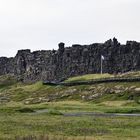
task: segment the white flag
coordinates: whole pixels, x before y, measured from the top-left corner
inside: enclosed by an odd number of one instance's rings
[[[104,60],[105,59],[103,55],[101,55],[101,59]]]

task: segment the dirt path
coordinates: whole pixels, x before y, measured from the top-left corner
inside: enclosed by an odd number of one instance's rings
[[[132,116],[139,117],[140,117],[140,114],[136,113],[135,114],[125,113],[104,113],[90,112],[70,112],[66,113],[61,113],[65,116],[86,116],[84,115],[89,116],[101,116],[105,117],[112,116],[127,116],[134,117]],[[43,109],[41,110],[36,110],[35,114],[36,113],[37,114],[50,112],[49,111],[48,109]]]
[[[110,116],[137,116],[138,117],[139,116],[140,118],[140,114],[136,114],[122,113],[102,113],[88,112],[76,112],[72,113],[63,113],[64,116],[81,116],[85,115],[90,116],[101,116],[105,117]]]

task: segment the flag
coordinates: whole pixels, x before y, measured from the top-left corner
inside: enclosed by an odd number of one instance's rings
[[[103,55],[101,55],[101,59],[104,60],[105,59]]]

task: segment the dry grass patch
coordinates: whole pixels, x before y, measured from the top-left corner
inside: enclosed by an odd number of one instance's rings
[[[103,105],[109,106],[112,107],[118,107],[123,106],[129,103],[134,103],[134,101],[126,100],[122,101],[107,101],[100,103]]]

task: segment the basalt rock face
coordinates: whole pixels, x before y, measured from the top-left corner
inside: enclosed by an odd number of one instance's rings
[[[0,75],[13,74],[14,72],[14,68],[13,70],[14,64],[14,58],[12,58],[0,57]]]
[[[32,52],[29,50],[19,50],[17,54],[14,58],[10,58],[2,57],[0,59],[0,75],[11,74],[15,75],[16,76],[18,80],[25,81],[51,80],[60,80],[64,78],[66,78],[70,76],[86,74],[91,73],[100,73],[101,57],[101,55],[103,55],[105,59],[103,61],[103,72],[106,73],[114,73],[125,72],[133,70],[140,70],[140,43],[133,41],[127,41],[126,45],[122,45],[114,38],[113,40],[109,40],[104,43],[97,43],[89,45],[80,45],[76,44],[71,47],[64,47],[65,43],[61,43],[59,44],[59,48],[58,50],[46,51],[38,51]]]

